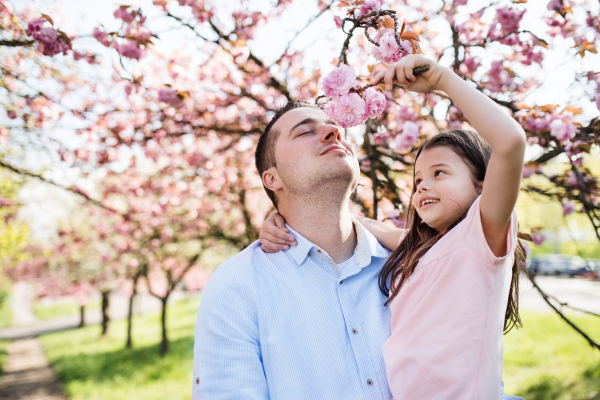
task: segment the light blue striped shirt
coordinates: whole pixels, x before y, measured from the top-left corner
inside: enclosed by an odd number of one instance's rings
[[[303,400],[316,399],[339,400],[367,399],[388,400],[392,397],[388,387],[381,347],[390,334],[390,312],[384,304],[387,299],[378,288],[378,275],[389,254],[358,222],[354,221],[358,241],[352,262],[345,263],[340,275],[336,264],[326,253],[290,228],[299,245],[271,255],[263,252],[258,241],[219,266],[211,278],[203,295],[197,321],[194,351],[193,400],[239,399],[294,399]]]
[[[353,259],[345,263],[340,275],[336,264],[326,253],[289,227],[299,245],[271,255],[263,252],[258,241],[217,268],[204,291],[196,323],[192,400],[242,399],[350,400],[361,399],[388,400],[392,398],[388,386],[381,347],[390,335],[390,312],[383,304],[387,299],[378,288],[378,275],[390,253],[354,219],[357,243]],[[503,395],[503,383],[498,394],[504,400],[521,398]]]

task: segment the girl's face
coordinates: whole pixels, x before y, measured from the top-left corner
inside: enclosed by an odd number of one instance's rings
[[[413,196],[413,205],[423,222],[432,228],[442,232],[461,216],[472,204],[479,194],[475,186],[472,173],[466,162],[448,146],[438,146],[422,151],[415,163],[415,183],[416,190]]]

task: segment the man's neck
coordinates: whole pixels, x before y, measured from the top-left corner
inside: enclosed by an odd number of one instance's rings
[[[349,200],[346,196],[344,200],[337,202],[331,199],[320,201],[313,198],[288,202],[282,209],[280,205],[280,212],[290,227],[323,250],[338,264],[348,260],[354,253],[357,240],[348,205]]]

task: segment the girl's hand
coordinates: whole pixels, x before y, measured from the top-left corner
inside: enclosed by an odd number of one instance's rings
[[[285,219],[277,212],[273,212],[262,225],[259,236],[262,250],[267,253],[275,253],[281,250],[285,250],[289,249],[289,246],[296,246],[297,244],[294,237],[289,232],[285,225]]]
[[[436,89],[440,89],[440,85],[446,75],[450,70],[421,55],[408,55],[395,64],[389,65],[387,69],[378,73],[372,78],[371,83],[378,83],[383,79],[387,91],[392,90],[393,84],[397,84],[403,87],[407,90],[420,93],[427,93]],[[413,69],[419,67],[429,65],[429,70],[419,75],[414,75]]]

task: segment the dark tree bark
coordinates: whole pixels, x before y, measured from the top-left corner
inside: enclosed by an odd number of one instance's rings
[[[164,297],[160,299],[162,304],[161,327],[162,325],[162,337],[160,349],[160,355],[166,355],[169,351],[169,343],[167,333],[166,321],[167,313],[167,302],[169,297],[171,293],[169,290]]]
[[[129,300],[128,319],[127,331],[127,335],[126,348],[132,348],[132,327],[133,309],[133,305],[134,299],[137,293],[137,283],[139,279],[139,273],[133,279],[133,286],[132,293]]]
[[[79,327],[84,327],[85,325],[85,305],[81,305],[80,308],[80,320]]]
[[[102,329],[101,336],[105,336],[106,335],[108,331],[108,327],[110,319],[109,312],[108,314],[108,309],[110,304],[109,291],[102,291],[101,294],[102,299],[102,303],[101,307],[102,309]]]

